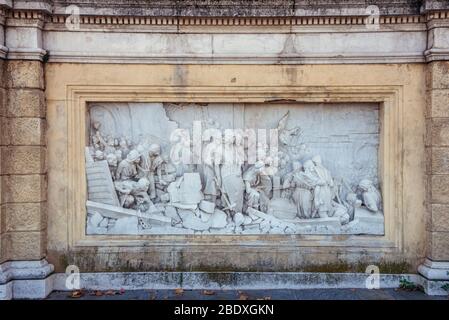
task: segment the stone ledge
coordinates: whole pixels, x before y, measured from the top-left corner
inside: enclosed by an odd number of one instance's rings
[[[0,285],[12,280],[39,279],[45,279],[49,274],[53,272],[53,265],[50,264],[44,259],[37,261],[8,261],[0,264]]]
[[[80,287],[89,290],[103,290],[112,289],[118,290],[122,288],[126,290],[141,289],[175,289],[181,287],[185,289],[298,289],[327,288],[366,288],[366,284],[369,274],[359,273],[312,273],[290,272],[116,272],[110,273],[80,273]],[[399,280],[404,278],[417,283],[419,275],[414,274],[380,274],[380,288],[395,288],[399,286]],[[54,281],[54,290],[63,291],[68,290],[65,286],[67,275],[63,273],[52,274]]]
[[[433,261],[427,258],[423,264],[419,266],[418,271],[421,275],[423,275],[426,279],[433,280],[449,280],[449,262],[441,262]]]
[[[53,281],[50,275],[53,271],[53,265],[49,264],[45,259],[38,261],[10,261],[0,264],[0,300],[21,299],[41,299],[46,297],[53,289]]]
[[[316,273],[272,272],[148,272],[112,272],[108,273],[79,273],[80,288],[86,290],[150,290],[183,288],[188,290],[201,289],[217,290],[286,289],[331,289],[338,288],[365,289],[369,274],[359,273]],[[64,273],[48,274],[52,272],[51,266],[45,272],[32,278],[12,280],[0,286],[0,299],[40,299],[44,298],[53,291],[70,291],[74,289],[65,287],[68,275]],[[395,288],[399,287],[401,279],[405,279],[423,287],[428,295],[443,295],[448,294],[440,287],[448,281],[436,281],[430,280],[418,274],[380,274],[379,279],[379,288]]]

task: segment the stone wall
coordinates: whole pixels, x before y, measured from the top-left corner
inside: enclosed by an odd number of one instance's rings
[[[5,223],[4,211],[1,209],[3,206],[3,195],[2,180],[3,172],[1,164],[0,166],[0,263],[7,260],[6,249],[6,236],[4,235]],[[5,115],[6,99],[6,90],[4,87],[4,78],[3,74],[5,64],[4,60],[0,60],[0,125],[3,129],[3,126],[6,121],[4,115]],[[3,134],[3,130],[0,130],[0,148],[3,148],[4,141]],[[0,163],[3,163],[2,154],[0,151]]]
[[[6,104],[4,110],[3,140],[1,149],[2,191],[2,209],[4,238],[8,242],[3,248],[6,257],[10,260],[38,260],[45,256],[46,247],[45,243],[46,183],[46,167],[45,160],[46,156],[45,141],[45,107],[43,65],[40,61],[28,61],[12,60],[5,63],[4,78],[7,91]]]
[[[377,0],[380,15],[376,29],[367,28],[367,1],[342,1],[342,5],[333,0],[98,1],[35,0],[0,0],[0,289],[3,284],[11,286],[9,268],[20,268],[21,261],[26,263],[48,257],[60,273],[73,262],[83,271],[243,270],[242,271],[364,271],[364,265],[376,263],[384,273],[416,272],[418,265],[428,258],[419,272],[428,280],[449,280],[449,4],[444,0]],[[85,218],[83,149],[85,106],[90,102],[266,103],[268,101],[381,103],[381,131],[385,133],[380,144],[392,146],[380,152],[380,163],[389,208],[385,212],[385,237],[347,236],[317,237],[256,237],[253,238],[87,236],[81,221]],[[76,5],[80,11],[79,26],[68,25],[66,6]],[[19,262],[19,267],[11,267],[9,261]],[[40,275],[43,280],[53,268]],[[30,280],[36,273],[27,272]]]
[[[427,85],[428,89],[427,124],[428,130],[427,149],[427,153],[430,158],[428,161],[428,180],[429,185],[428,204],[429,219],[428,224],[428,239],[427,256],[434,261],[449,261],[449,62],[445,61],[436,61],[429,64],[428,69],[428,81]]]

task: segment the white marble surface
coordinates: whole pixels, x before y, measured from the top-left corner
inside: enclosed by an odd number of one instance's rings
[[[196,104],[151,103],[94,103],[89,106],[90,137],[86,159],[90,159],[87,168],[88,203],[87,234],[333,234],[367,234],[382,235],[384,231],[384,220],[378,182],[379,109],[377,104]],[[191,157],[180,164],[172,156],[187,149]],[[229,133],[245,135],[232,138]],[[105,164],[98,168],[93,164]]]

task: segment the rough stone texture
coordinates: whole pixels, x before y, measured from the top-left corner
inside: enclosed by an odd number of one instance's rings
[[[431,169],[432,167],[431,173],[436,174],[449,174],[449,148],[445,147],[443,148],[437,147],[439,148],[432,148],[431,155],[432,159],[431,160]]]
[[[2,117],[6,115],[6,106],[7,92],[5,88],[0,87],[0,117]],[[2,67],[2,65],[0,65],[0,70]],[[1,71],[0,74],[1,75]],[[0,78],[1,80],[1,77]]]
[[[45,145],[45,120],[40,118],[8,118],[8,124],[7,133],[9,135],[5,137],[9,144],[14,145]]]
[[[7,117],[45,117],[45,99],[44,92],[39,89],[8,89],[8,103],[6,113]]]
[[[427,138],[426,140],[430,147],[429,149],[431,156],[427,158],[427,166],[431,168],[428,172],[430,196],[428,197],[427,204],[429,219],[427,241],[427,256],[432,260],[449,261],[449,205],[449,163],[449,148],[445,147],[449,145],[449,61],[439,61],[428,64],[429,71],[427,75],[428,104],[427,109]]]
[[[108,15],[129,15],[140,16],[144,15],[155,16],[200,16],[204,17],[213,16],[296,16],[307,15],[311,16],[342,15],[349,15],[355,12],[364,13],[368,3],[360,0],[341,3],[330,0],[254,0],[250,1],[244,0],[203,0],[199,1],[191,0],[184,1],[174,0],[159,0],[155,1],[137,0],[130,2],[125,0],[117,1],[106,0],[100,1],[89,0],[77,1],[55,0],[55,12],[60,12],[70,4],[76,4],[82,8],[81,13],[90,14],[94,12],[101,12]],[[374,3],[379,7],[380,14],[419,14],[421,0],[399,0],[393,1],[379,0]]]
[[[431,141],[433,146],[449,146],[449,118],[433,118],[432,121],[431,135],[432,135]]]
[[[6,204],[2,205],[2,210],[5,217],[4,230],[5,232],[20,231],[39,231],[45,229],[46,202],[38,203],[16,203]]]
[[[38,174],[46,172],[46,161],[45,163],[46,155],[46,149],[42,147],[38,146],[11,146],[7,147],[1,147],[1,152],[3,161],[1,162],[2,170],[3,174]]]
[[[1,215],[3,236],[1,249],[5,258],[9,260],[32,260],[39,259],[45,255],[46,246],[45,242],[46,236],[46,199],[47,187],[46,178],[45,117],[46,109],[45,105],[43,67],[42,61],[10,60],[5,63],[4,81],[2,81],[6,88],[4,102],[2,125],[2,138],[0,142],[1,172]]]
[[[44,82],[42,62],[37,61],[15,60],[9,60],[6,66],[6,75],[5,73],[6,87],[9,88],[31,88],[44,89]]]
[[[430,97],[429,95],[430,100],[431,110],[429,116],[434,117],[449,117],[449,89],[438,89],[430,91]]]
[[[449,261],[449,232],[429,232],[428,239],[428,257],[435,261]]]
[[[433,204],[431,205],[432,215],[432,231],[438,231],[449,232],[449,205]]]
[[[432,182],[432,202],[435,203],[449,203],[449,175],[434,175],[433,174],[431,184]]]
[[[437,89],[449,89],[449,61],[440,61],[436,62],[429,63],[429,71],[427,75],[428,76],[427,83],[428,89],[432,90]]]
[[[0,59],[0,147],[4,142],[3,134],[4,130],[3,126],[6,121],[4,117],[6,113],[6,100],[7,92],[3,85],[5,84],[4,77],[4,67],[5,63],[4,60]],[[5,227],[3,210],[0,210],[0,263],[8,259],[5,248],[7,243],[4,235],[4,231]],[[3,202],[3,196],[2,179],[3,171],[2,167],[3,159],[1,152],[0,153],[0,207]]]
[[[45,233],[38,231],[28,231],[24,232],[10,232],[6,233],[6,237],[8,241],[7,249],[7,254],[11,260],[35,260],[43,258],[45,255],[46,246]]]
[[[46,175],[36,175],[16,175],[2,176],[3,201],[4,203],[23,202],[40,202],[46,200]]]

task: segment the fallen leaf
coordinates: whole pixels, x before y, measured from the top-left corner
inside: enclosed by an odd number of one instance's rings
[[[95,291],[95,296],[103,296],[103,292],[102,292],[98,290]]]
[[[83,296],[85,294],[80,290],[75,290],[77,291],[72,291],[70,297],[73,298],[79,298]]]
[[[111,290],[108,290],[108,292],[107,290],[105,294],[108,295],[115,295],[115,291]]]
[[[178,295],[182,295],[184,292],[185,291],[181,288],[177,288],[176,290],[175,288],[175,294]]]
[[[240,293],[239,300],[248,300],[248,296],[247,295],[242,293],[241,295]]]
[[[215,295],[215,292],[211,290],[203,290],[203,294],[206,295]]]

